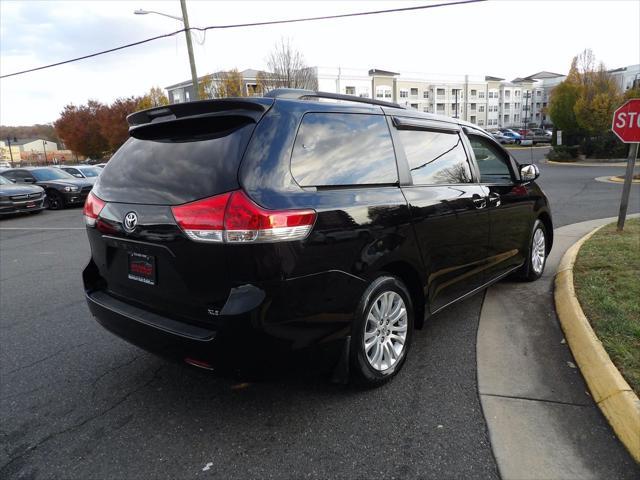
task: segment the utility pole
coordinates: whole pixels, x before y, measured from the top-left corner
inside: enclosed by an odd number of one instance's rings
[[[43,138],[42,142],[43,146],[44,160],[45,166],[48,162],[47,163],[46,148],[46,142]]]
[[[7,142],[10,154],[11,167],[14,168],[15,166],[13,157],[12,153],[11,144],[11,138],[9,137],[7,137]],[[14,136],[14,140],[15,142],[15,138]]]
[[[186,0],[180,0],[181,5],[183,22],[184,22],[186,39],[191,72],[194,96],[195,100],[199,100],[199,88],[193,49],[188,16],[186,4]]]

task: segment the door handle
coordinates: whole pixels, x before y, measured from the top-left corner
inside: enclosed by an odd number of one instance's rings
[[[497,207],[501,205],[501,198],[499,194],[495,193],[491,193],[489,196],[489,205]]]
[[[482,209],[486,207],[486,197],[482,197],[477,194],[472,195],[472,199],[476,209]]]

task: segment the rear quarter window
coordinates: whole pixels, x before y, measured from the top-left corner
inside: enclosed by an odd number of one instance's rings
[[[320,113],[312,112],[304,116],[295,141],[291,161],[291,173],[300,186],[335,186],[391,184],[398,182],[398,176],[393,146],[385,117],[381,115],[331,113]]]

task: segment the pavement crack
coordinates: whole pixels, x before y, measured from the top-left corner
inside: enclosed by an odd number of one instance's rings
[[[75,345],[69,347],[65,347],[48,356],[47,356],[29,364],[21,366],[13,370],[11,370],[5,373],[7,376],[14,373],[34,366],[52,358],[66,351],[72,350],[89,344],[89,341],[81,344]]]
[[[591,406],[587,403],[566,402],[562,401],[545,399],[528,397],[520,396],[516,396],[495,394],[485,393],[480,392],[480,396],[486,396],[502,398],[511,399],[531,401],[564,405],[570,406],[585,407]]]
[[[150,378],[134,389],[124,395],[107,408],[100,412],[85,419],[78,423],[48,435],[34,444],[28,447],[20,453],[9,459],[0,469],[0,478],[7,478],[5,474],[12,464],[56,437],[60,436],[75,430],[93,421],[106,415],[125,402],[137,393],[144,389],[156,380],[160,371],[166,366],[161,365],[154,370]]]
[[[118,370],[131,364],[139,359],[143,355],[135,355],[134,358],[124,363],[120,364],[108,369],[93,380],[91,385],[93,390],[92,396],[95,396],[95,391],[97,383],[103,378],[108,375]]]

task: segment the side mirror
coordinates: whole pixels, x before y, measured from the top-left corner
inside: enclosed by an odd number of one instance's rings
[[[537,165],[531,164],[525,164],[520,166],[520,178],[522,182],[529,182],[534,180],[538,178],[540,174],[539,169]]]
[[[83,176],[81,174],[77,173],[71,175],[75,176],[73,177],[79,178],[83,178]]]

